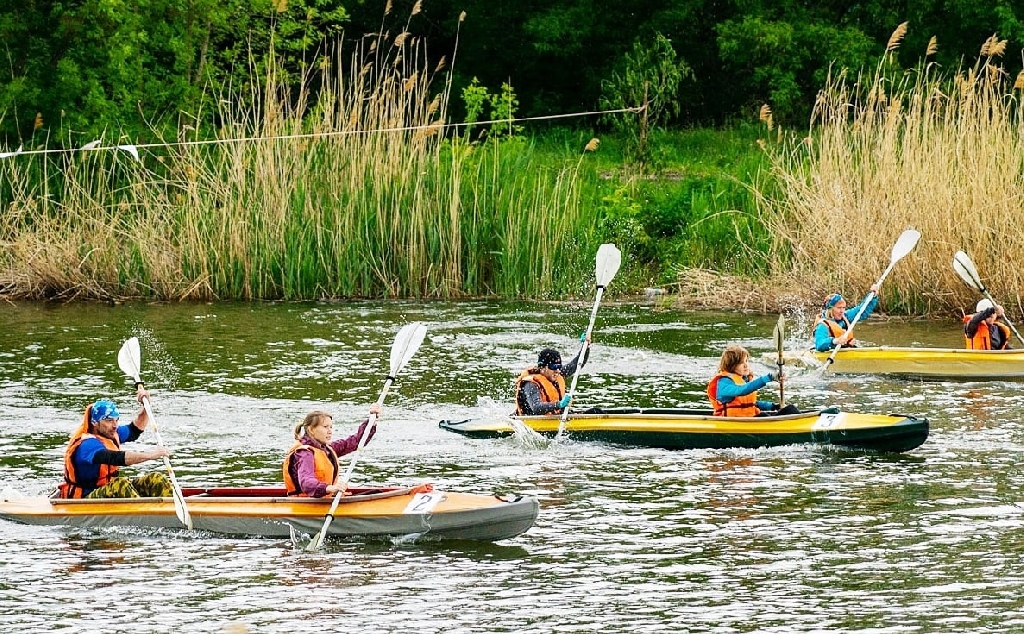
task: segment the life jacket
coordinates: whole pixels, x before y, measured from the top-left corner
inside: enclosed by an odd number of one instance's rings
[[[730,379],[737,385],[742,385],[748,382],[746,378],[734,373],[720,372],[708,383],[707,394],[714,408],[713,416],[748,417],[756,416],[762,411],[756,406],[757,396],[757,391],[744,395],[735,397],[727,403],[723,403],[717,400],[718,382],[724,378]]]
[[[541,373],[539,368],[529,368],[522,373],[518,379],[515,387],[517,406],[516,415],[524,415],[526,403],[520,398],[523,382],[533,382],[540,390],[542,402],[547,403],[558,403],[566,392],[566,387],[564,378],[560,373],[556,373],[555,382],[551,381]],[[551,412],[556,414],[561,413],[561,409]]]
[[[94,481],[81,481],[77,472],[73,459],[75,452],[84,440],[94,438],[100,440],[109,451],[120,451],[119,441],[96,435],[89,432],[89,422],[90,410],[87,409],[83,418],[83,422],[72,434],[64,456],[64,482],[58,488],[59,498],[76,499],[82,498],[89,492],[103,486],[117,476],[120,467],[116,465],[110,465],[104,464],[98,465],[99,471],[98,478]]]
[[[322,448],[297,442],[288,452],[283,463],[283,478],[287,496],[310,497],[303,492],[299,483],[292,473],[292,466],[294,453],[301,450],[308,450],[313,452],[314,462],[314,473],[317,479],[325,484],[330,485],[336,481],[339,474],[339,464],[338,457],[330,446],[326,446],[326,451]]]
[[[1010,333],[1012,332],[1009,327],[1001,322],[997,321],[995,324],[1002,332],[1003,336],[1002,340],[1002,344],[999,349],[1009,349]]]
[[[979,323],[974,337],[969,337],[965,331],[965,344],[967,349],[988,350],[993,349],[990,331],[990,325],[984,321]],[[998,321],[991,326],[999,328],[1003,335],[1003,342],[999,349],[1007,349],[1011,332],[1009,327]],[[962,320],[966,328],[973,315],[965,315]]]
[[[849,321],[845,316],[840,320],[835,320],[829,317],[823,315],[819,315],[814,324],[814,329],[820,323],[824,323],[828,330],[830,337],[834,339],[842,336],[849,329]],[[851,337],[848,342],[840,347],[855,347],[853,338]]]

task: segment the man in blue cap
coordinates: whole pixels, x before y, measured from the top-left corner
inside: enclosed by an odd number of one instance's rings
[[[867,319],[878,305],[878,284],[873,284],[868,295],[862,303],[851,308],[847,309],[847,303],[841,294],[835,293],[826,298],[823,304],[821,313],[815,323],[813,332],[816,351],[826,352],[837,347],[855,347],[853,339],[853,333],[849,332],[853,321],[864,306],[864,310],[859,319]]]
[[[135,441],[142,434],[148,423],[148,415],[144,407],[129,424],[119,425],[119,411],[115,403],[104,398],[90,405],[86,410],[81,424],[72,434],[64,456],[64,482],[59,488],[59,496],[63,498],[112,498],[171,497],[174,490],[166,473],[152,472],[130,480],[118,475],[119,468],[169,456],[169,451],[162,445],[146,451],[126,451],[121,448],[122,443]],[[140,385],[136,396],[140,403],[150,395]]]

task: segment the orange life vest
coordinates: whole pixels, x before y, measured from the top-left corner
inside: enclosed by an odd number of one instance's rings
[[[726,403],[718,402],[717,397],[718,382],[724,378],[728,378],[738,385],[742,385],[748,382],[746,378],[734,373],[720,372],[708,383],[707,394],[714,409],[714,416],[747,417],[755,416],[762,411],[756,406],[757,396],[756,390],[746,395],[738,396]]]
[[[566,392],[565,378],[557,372],[554,383],[543,375],[538,368],[529,368],[522,373],[517,381],[515,390],[517,407],[516,415],[524,415],[523,405],[519,397],[523,382],[533,382],[540,390],[542,402],[547,403],[558,403]],[[560,409],[551,412],[555,414],[562,413]]]
[[[819,315],[814,324],[814,329],[820,323],[824,323],[828,330],[830,337],[834,339],[840,337],[845,334],[847,329],[837,321],[829,317]],[[847,343],[840,347],[854,347],[854,339],[851,337]],[[845,317],[841,321],[848,326],[849,322]]]
[[[314,462],[314,473],[318,480],[328,485],[335,483],[339,474],[339,464],[337,455],[329,445],[326,450],[297,442],[288,452],[283,463],[283,479],[286,490],[286,495],[290,496],[309,497],[302,490],[300,485],[292,474],[292,468],[293,456],[296,451],[308,450],[313,452]]]
[[[987,350],[992,350],[992,344],[989,324],[982,320],[979,324],[974,337],[967,336],[966,329],[964,333],[965,339],[965,344],[967,349]],[[997,321],[992,325],[1001,329],[1003,336],[1003,343],[1000,349],[1007,349],[1011,331],[1007,326]],[[973,315],[965,315],[962,320],[966,327]]]
[[[99,474],[96,482],[83,482],[79,479],[73,459],[74,453],[84,440],[94,438],[100,440],[107,449],[113,451],[120,451],[120,442],[108,438],[94,435],[89,430],[89,409],[87,409],[83,418],[83,422],[72,434],[64,456],[64,482],[58,488],[59,497],[67,499],[76,499],[84,497],[87,491],[101,487],[117,476],[120,466],[103,464],[99,465]]]

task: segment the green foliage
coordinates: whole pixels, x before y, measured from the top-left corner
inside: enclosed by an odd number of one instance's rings
[[[469,85],[463,88],[461,93],[465,109],[464,123],[468,124],[464,127],[464,137],[467,139],[471,138],[473,124],[480,120],[480,115],[484,112],[488,99],[488,92],[486,87],[481,86],[478,79],[474,77]]]
[[[867,65],[881,46],[858,29],[841,27],[824,23],[772,20],[750,15],[719,25],[718,47],[723,64],[737,80],[747,96],[749,112],[755,112],[761,103],[769,103],[777,119],[795,122],[805,120],[809,115],[816,89],[824,83],[831,66],[859,70]]]
[[[511,85],[503,82],[500,94],[490,96],[491,108],[491,119],[499,123],[491,124],[491,136],[516,136],[523,131],[523,126],[513,123],[519,103]]]
[[[674,167],[644,178],[624,179],[613,184],[599,201],[604,239],[617,242],[639,266],[660,273],[661,278],[649,280],[654,283],[671,282],[679,267],[697,267],[749,274],[763,272],[768,268],[767,253],[771,245],[770,237],[761,220],[749,184],[766,179],[762,169],[769,167],[757,143],[757,128],[751,127],[727,131],[703,130],[658,133],[654,145],[663,149],[664,160]],[[770,183],[760,183],[761,189],[770,190]]]
[[[601,108],[605,110],[620,110],[639,107],[644,108],[639,114],[628,112],[614,112],[604,116],[628,140],[628,152],[634,162],[641,164],[650,163],[651,157],[648,141],[650,128],[664,123],[679,112],[678,92],[684,79],[693,78],[693,73],[684,60],[679,59],[670,41],[657,32],[649,44],[636,40],[631,51],[626,54],[608,79],[602,82]]]
[[[471,138],[471,131],[474,123],[478,122],[487,105],[490,104],[490,119],[493,123],[489,124],[488,133],[491,138],[514,137],[520,134],[523,130],[523,126],[513,123],[519,103],[512,86],[503,82],[500,94],[491,94],[486,87],[481,85],[478,79],[474,77],[470,84],[462,89],[462,97],[465,110],[465,138]]]

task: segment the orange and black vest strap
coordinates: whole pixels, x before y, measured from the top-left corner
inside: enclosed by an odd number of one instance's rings
[[[532,382],[539,388],[542,402],[547,403],[555,403],[561,400],[566,391],[566,387],[564,378],[560,373],[556,375],[555,381],[553,382],[543,375],[538,368],[529,368],[522,373],[517,381],[515,389],[517,406],[516,415],[523,415],[522,403],[519,397],[520,391],[524,382]]]
[[[1008,349],[1009,347],[1010,335],[1012,331],[1010,329],[1007,325],[1001,322],[997,321],[994,325],[1000,329],[1003,335],[1002,340],[1002,344],[998,349]]]
[[[58,488],[59,497],[67,499],[76,499],[84,497],[87,490],[96,489],[104,485],[117,476],[120,466],[103,464],[98,465],[99,476],[95,482],[82,482],[77,472],[73,458],[75,452],[84,440],[96,437],[109,451],[121,451],[119,442],[111,439],[94,435],[89,432],[89,410],[87,409],[83,418],[83,422],[72,435],[64,454],[64,482]]]
[[[989,330],[989,326],[985,321],[981,321],[973,337],[967,336],[966,327],[974,315],[964,315],[963,320],[965,328],[964,334],[965,338],[965,344],[967,349],[985,350],[991,350],[991,339]]]
[[[339,464],[337,455],[332,448],[328,446],[327,450],[297,442],[288,452],[283,463],[283,478],[287,496],[309,497],[302,490],[300,485],[292,471],[294,455],[297,451],[304,450],[312,451],[314,462],[314,474],[319,481],[327,485],[331,485],[337,480],[339,473]]]
[[[757,391],[752,392],[746,395],[738,396],[726,403],[717,400],[718,382],[726,377],[737,385],[742,385],[748,382],[744,377],[734,373],[719,372],[708,384],[707,393],[714,409],[713,416],[750,417],[755,416],[762,411],[756,406],[757,396]]]
[[[824,323],[828,330],[830,337],[834,339],[843,335],[847,330],[850,322],[844,317],[840,322],[830,318],[819,315],[815,322],[813,329],[820,323]],[[841,347],[854,347],[854,339],[851,337],[849,341]]]

